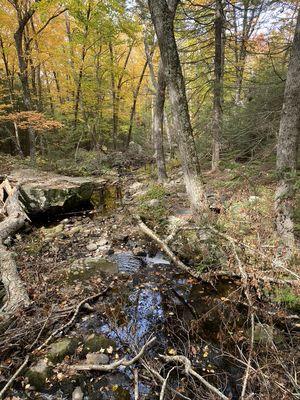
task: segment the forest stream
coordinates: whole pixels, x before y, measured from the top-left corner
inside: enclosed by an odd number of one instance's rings
[[[141,248],[138,239],[125,236],[121,240],[126,242],[126,246],[107,246],[105,239],[101,244],[106,253],[104,257],[87,257],[88,262],[72,258],[74,262],[66,268],[59,269],[59,261],[55,278],[58,290],[63,281],[63,290],[69,287],[71,291],[90,290],[90,283],[99,284],[108,291],[97,300],[87,305],[77,318],[76,323],[64,336],[55,339],[48,353],[43,352],[38,355],[26,375],[25,381],[16,382],[11,392],[16,398],[53,400],[74,399],[96,400],[105,399],[126,400],[135,399],[136,389],[140,399],[158,399],[160,388],[147,372],[147,368],[154,369],[164,376],[171,370],[169,384],[173,399],[198,399],[211,398],[205,387],[199,388],[192,378],[185,375],[179,365],[161,361],[160,354],[173,355],[180,354],[189,357],[195,370],[201,371],[203,377],[219,388],[224,395],[231,399],[239,399],[245,367],[238,359],[237,348],[243,348],[246,339],[250,336],[247,305],[243,303],[241,283],[228,278],[217,279],[209,283],[195,279],[179,270],[156,246],[146,242]],[[81,254],[80,248],[76,249],[76,242],[67,235],[68,229],[76,234],[85,227],[98,226],[99,219],[111,229],[111,218],[120,213],[120,189],[108,186],[96,200],[97,211],[91,211],[69,214],[67,218],[53,220],[53,216],[44,215],[43,220],[46,228],[61,235],[62,229],[66,232],[61,238],[61,257],[67,259],[71,257],[70,252]],[[125,356],[130,360],[153,336],[156,340],[143,357],[140,366],[120,367],[108,372],[90,371],[73,371],[71,365],[89,362],[103,364],[109,364]],[[284,341],[283,333],[262,323],[255,333],[255,341],[265,346],[271,339],[279,343]],[[39,217],[39,224],[33,230],[37,236],[44,228]],[[185,210],[179,210],[180,214],[185,214]],[[32,233],[23,233],[29,237]],[[46,356],[47,362],[43,364]]]

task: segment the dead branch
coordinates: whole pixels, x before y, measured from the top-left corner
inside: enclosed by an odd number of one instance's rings
[[[12,188],[7,178],[0,186],[0,198],[2,207],[0,211],[4,218],[0,223],[0,255],[1,277],[6,293],[6,303],[1,310],[1,313],[5,313],[10,314],[18,308],[22,306],[27,306],[30,302],[28,295],[23,283],[20,278],[18,273],[16,264],[12,254],[3,243],[5,239],[16,232],[23,227],[28,218],[19,199],[19,192],[17,188]]]
[[[90,301],[93,301],[107,293],[111,288],[112,288],[113,284],[112,282],[108,287],[101,292],[98,293],[88,297],[82,300],[76,307],[74,313],[69,321],[65,324],[54,331],[38,348],[34,350],[36,352],[41,350],[45,347],[50,343],[52,339],[60,334],[68,328],[74,323],[77,316],[79,312],[84,305]]]
[[[29,361],[30,355],[36,352],[41,350],[49,344],[52,339],[68,328],[74,323],[77,316],[81,308],[88,302],[96,299],[104,295],[112,286],[111,283],[105,290],[94,295],[88,297],[82,300],[76,307],[74,313],[69,321],[65,324],[54,331],[39,347],[35,349],[25,357],[24,361],[17,371],[15,372],[1,391],[0,394],[0,399],[1,399],[18,375],[22,372],[23,368],[27,365]],[[50,318],[48,317],[46,321]]]
[[[170,248],[163,240],[159,238],[157,234],[153,231],[143,222],[139,216],[136,216],[136,219],[141,230],[158,244],[162,251],[164,251],[174,263],[180,269],[197,279],[208,282],[214,277],[229,277],[237,279],[243,279],[243,275],[245,278],[244,268],[240,269],[240,273],[222,270],[216,271],[211,271],[207,273],[200,273],[196,271],[192,268],[183,263],[173,252]],[[298,286],[299,284],[299,280],[284,280],[276,279],[268,277],[258,277],[254,274],[247,273],[248,278],[255,279],[266,282],[277,284],[286,284]],[[225,234],[224,238],[229,239]],[[235,244],[234,239],[231,243]]]
[[[156,370],[149,365],[146,361],[142,359],[141,362],[142,366],[155,378],[160,382],[163,384],[164,384],[165,380],[165,378]],[[191,400],[190,398],[184,395],[178,391],[171,387],[170,388],[170,389],[176,396],[186,400]],[[168,381],[166,384],[167,385]]]
[[[158,237],[142,220],[139,216],[136,216],[137,221],[140,228],[143,232],[157,243],[163,251],[167,254],[177,267],[186,272],[192,276],[196,278],[201,278],[201,274],[184,264],[172,251],[167,245],[167,244]]]
[[[167,385],[169,377],[170,377],[170,375],[175,368],[174,366],[173,368],[168,371],[166,378],[165,378],[161,389],[160,396],[159,400],[163,400],[164,398]]]
[[[134,370],[134,400],[139,400],[139,381],[138,370],[136,367]]]
[[[10,387],[14,381],[19,375],[26,366],[29,360],[29,356],[28,354],[24,360],[24,361],[18,369],[13,375],[2,389],[0,392],[0,399],[2,399],[5,393]]]
[[[196,378],[211,391],[220,397],[220,398],[224,400],[228,400],[230,399],[226,396],[220,391],[195,371],[192,367],[191,361],[186,357],[181,355],[171,356],[160,355],[161,358],[168,362],[174,362],[182,364],[185,368],[185,371],[186,375],[191,375]]]
[[[156,337],[154,337],[148,341],[144,344],[139,352],[136,356],[129,360],[127,360],[125,356],[121,359],[110,364],[104,365],[88,364],[76,365],[72,366],[72,368],[78,371],[89,371],[93,370],[105,372],[114,370],[121,366],[123,366],[127,367],[132,365],[140,359],[143,355],[146,349],[153,344],[153,343],[156,339]]]

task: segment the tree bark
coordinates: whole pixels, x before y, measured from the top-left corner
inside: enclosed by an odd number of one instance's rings
[[[23,98],[24,106],[26,111],[32,111],[32,104],[29,84],[28,73],[27,57],[24,51],[23,45],[24,33],[25,28],[27,24],[34,14],[35,10],[34,9],[28,10],[23,16],[19,9],[17,9],[18,21],[18,28],[14,35],[15,43],[17,54],[19,69],[19,76],[21,83]],[[30,154],[31,162],[35,164],[36,155],[35,136],[35,132],[32,128],[28,128],[29,138]]]
[[[156,92],[154,105],[153,126],[153,136],[157,167],[158,179],[159,182],[164,182],[167,178],[166,165],[165,161],[164,142],[163,132],[164,124],[164,110],[166,87],[166,81],[162,63],[160,60],[158,72]]]
[[[197,156],[190,119],[183,75],[174,34],[174,19],[176,7],[178,4],[179,0],[169,0],[169,4],[164,0],[148,0],[148,3],[158,40],[161,57],[169,89],[172,111],[174,118],[175,126],[183,170],[186,189],[192,208],[196,212],[208,211],[208,205],[201,178],[200,173],[199,161]]]
[[[300,132],[300,11],[299,11],[291,53],[290,58],[285,89],[283,106],[280,124],[277,147],[277,164],[278,182],[275,197],[276,225],[277,231],[283,242],[289,248],[294,247],[294,224],[293,219],[295,196],[295,188],[297,161],[297,154]]]
[[[223,98],[224,52],[224,13],[222,0],[216,0],[215,21],[215,41],[214,72],[214,90],[213,109],[212,132],[212,171],[218,170],[220,161],[220,153],[222,130],[222,123],[223,115],[222,106]]]
[[[128,148],[129,144],[131,140],[133,127],[134,119],[136,113],[136,109],[137,101],[140,90],[145,74],[148,64],[148,63],[147,59],[143,67],[142,72],[139,79],[137,86],[134,92],[133,99],[133,103],[131,108],[130,119],[129,129],[128,131],[126,147]]]
[[[0,44],[5,71],[5,72],[7,79],[7,84],[9,92],[9,97],[12,109],[14,110],[14,88],[13,77],[11,76],[11,72],[9,66],[8,59],[6,55],[3,40],[1,36],[0,37]],[[18,126],[16,122],[13,122],[14,128],[15,138],[15,142],[16,150],[20,157],[23,158],[24,156],[21,146],[19,136],[19,131]]]
[[[113,119],[112,133],[113,141],[113,146],[116,151],[117,145],[117,141],[119,121],[119,112],[120,94],[121,88],[123,84],[123,79],[130,57],[133,48],[134,40],[130,45],[121,73],[118,80],[118,82],[116,85],[115,68],[115,60],[112,42],[109,43],[109,47],[111,66],[111,83],[112,97]]]

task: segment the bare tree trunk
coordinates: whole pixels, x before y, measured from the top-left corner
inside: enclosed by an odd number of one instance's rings
[[[28,22],[32,17],[34,13],[34,9],[27,11],[23,17],[17,8],[18,20],[18,28],[14,35],[15,43],[17,54],[19,69],[19,75],[21,83],[23,96],[24,106],[27,111],[32,111],[32,104],[29,85],[28,74],[27,62],[26,60],[27,58],[24,52],[23,46],[24,32],[25,27]],[[28,129],[29,136],[30,154],[31,162],[35,163],[36,156],[35,133],[32,127]]]
[[[216,171],[219,168],[222,128],[223,110],[222,112],[223,92],[223,82],[224,60],[224,39],[223,35],[224,29],[224,13],[222,0],[216,0],[215,21],[215,43],[214,76],[214,90],[213,109],[212,132],[212,171]]]
[[[112,129],[113,147],[115,151],[117,147],[117,145],[116,140],[117,142],[118,120],[118,106],[117,93],[115,80],[114,65],[114,55],[112,43],[110,41],[109,46],[110,55],[111,67],[111,81],[112,101],[112,107],[113,113],[112,117],[113,119]]]
[[[130,119],[129,129],[128,132],[126,145],[127,149],[131,140],[133,127],[134,119],[136,113],[136,109],[137,101],[139,93],[145,74],[148,65],[148,61],[146,61],[143,67],[142,72],[135,91],[134,90],[133,100],[133,104],[131,108]]]
[[[158,177],[158,181],[161,182],[165,181],[167,178],[166,165],[165,161],[164,144],[163,132],[164,122],[164,107],[165,101],[166,81],[161,60],[160,62],[158,72],[156,92],[155,100],[154,105],[153,135],[154,145],[156,157]]]
[[[197,212],[208,210],[208,205],[200,175],[200,169],[193,136],[189,113],[184,80],[174,34],[174,19],[176,7],[178,4],[179,0],[169,0],[169,6],[165,0],[148,0],[148,3],[152,19],[156,32],[162,61],[169,88],[170,98],[176,133],[178,137],[178,142],[187,193],[193,210]]]
[[[3,41],[1,35],[0,37],[0,44],[2,55],[3,62],[4,64],[7,81],[8,88],[9,92],[9,97],[12,109],[14,109],[14,88],[13,79],[11,75],[11,72],[9,68],[8,59],[6,55]],[[13,123],[14,127],[15,139],[15,144],[17,152],[18,152],[19,156],[23,158],[24,156],[21,146],[19,137],[19,133],[18,126],[16,122]]]
[[[297,162],[297,154],[300,132],[300,11],[299,11],[289,64],[285,89],[283,106],[277,145],[277,163],[278,181],[275,199],[276,221],[277,231],[283,242],[288,248],[292,248],[294,244],[294,228],[293,217],[295,197],[295,186]]]
[[[133,40],[129,47],[127,55],[120,75],[116,85],[116,79],[114,69],[115,59],[113,49],[112,42],[109,43],[110,58],[111,64],[111,85],[112,93],[113,123],[113,127],[112,133],[114,150],[117,148],[117,141],[119,121],[119,112],[120,94],[121,88],[123,84],[123,80],[124,74],[126,70],[133,47],[134,42]]]
[[[92,10],[91,9],[91,4],[89,1],[86,16],[86,23],[84,27],[84,40],[81,53],[81,57],[78,77],[76,82],[77,84],[75,96],[74,111],[74,125],[75,129],[77,127],[78,119],[79,108],[81,97],[83,72],[85,60],[87,53],[87,42],[89,31],[89,26],[91,15]]]

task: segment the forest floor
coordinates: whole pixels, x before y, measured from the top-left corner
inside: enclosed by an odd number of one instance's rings
[[[262,359],[265,366],[272,360],[275,368],[267,367],[268,380],[276,376],[279,387],[286,386],[288,390],[275,397],[265,378],[259,399],[290,398],[297,385],[290,375],[294,373],[298,355],[295,348],[299,319],[300,302],[299,297],[299,259],[297,253],[284,268],[273,262],[278,258],[279,243],[274,233],[273,199],[276,180],[270,164],[251,163],[246,166],[234,164],[218,173],[204,173],[204,179],[212,210],[212,218],[201,227],[190,213],[180,168],[174,159],[168,164],[169,179],[165,185],[156,184],[154,167],[149,165],[136,169],[129,169],[121,177],[118,171],[109,171],[107,176],[119,177],[123,196],[118,195],[114,186],[107,186],[104,204],[97,204],[98,209],[58,216],[54,219],[39,221],[28,231],[17,234],[12,244],[21,276],[26,285],[33,305],[16,316],[0,337],[0,350],[2,354],[0,381],[5,382],[22,359],[46,339],[54,329],[66,323],[81,300],[113,287],[107,301],[115,306],[102,309],[98,303],[89,311],[89,305],[68,337],[86,336],[87,332],[84,321],[91,319],[91,325],[95,324],[95,316],[102,314],[115,321],[123,318],[116,311],[118,299],[126,298],[124,307],[128,310],[128,294],[124,295],[124,287],[130,288],[131,297],[137,287],[142,291],[150,285],[151,293],[158,292],[163,299],[170,288],[165,285],[174,279],[173,292],[185,293],[186,302],[192,301],[197,314],[208,313],[222,302],[222,316],[213,314],[210,324],[217,321],[219,328],[209,335],[207,329],[212,332],[212,325],[206,326],[207,320],[193,315],[188,318],[189,329],[193,326],[193,338],[184,353],[194,358],[201,341],[202,357],[208,342],[229,352],[235,342],[246,348],[247,336],[245,332],[249,329],[247,298],[241,295],[240,262],[249,278],[248,282],[256,313],[258,327],[264,326],[269,340],[259,331],[254,331],[262,347],[255,349],[255,356],[264,348]],[[202,273],[205,278],[200,290],[196,278],[181,276],[175,265],[166,267],[166,258],[155,261],[159,247],[142,233],[136,221],[135,215],[140,215],[149,227],[190,267]],[[54,374],[43,383],[60,389],[61,397],[55,392],[53,399],[64,398],[84,383],[77,379],[71,387],[62,389],[62,381],[74,379],[74,374],[70,373],[69,366],[77,362],[85,342],[83,338],[74,354],[68,354],[54,366]],[[131,399],[133,388],[119,378],[101,385],[101,398]],[[10,398],[44,398],[34,388],[29,378],[20,374]],[[151,310],[168,310],[169,318],[179,317],[179,310],[171,310],[170,301],[162,307],[154,298]],[[242,380],[243,369],[231,375],[231,386],[226,387],[228,398],[235,398],[240,389],[233,389],[232,380]],[[124,353],[124,348],[118,342],[111,352],[106,353],[111,360]],[[172,356],[183,345],[171,340],[164,345]],[[0,175],[5,175],[16,166],[15,160],[9,159]],[[137,329],[150,321],[142,316],[132,323]],[[47,356],[47,348],[33,353],[34,358]],[[203,300],[210,305],[203,311],[194,305]],[[258,374],[250,379],[250,387],[258,388]],[[123,274],[117,274],[113,267],[116,262],[124,268]],[[183,393],[190,393],[189,381],[181,384]],[[158,398],[156,391],[152,397],[143,389],[141,398]],[[174,330],[179,321],[169,321],[167,330]],[[286,359],[287,374],[277,366]],[[206,367],[209,375],[214,375],[214,370],[223,366]],[[231,316],[233,324],[223,322],[227,312]],[[232,335],[233,342],[226,346],[224,337]],[[144,266],[141,271],[134,270],[141,259]],[[196,297],[186,290],[188,286],[198,293]],[[280,335],[289,336],[283,343],[277,340]],[[245,309],[231,309],[234,302]],[[151,326],[158,323],[151,314]],[[276,351],[266,350],[266,344],[271,348],[275,345]],[[89,398],[93,400],[92,391],[89,387]],[[217,385],[218,379],[209,377]],[[144,296],[145,292],[139,292],[139,298]],[[114,391],[114,386],[124,389]],[[103,387],[111,387],[106,393]],[[220,270],[224,276],[217,276]],[[125,394],[128,385],[131,389]],[[147,291],[147,298],[152,298]]]

